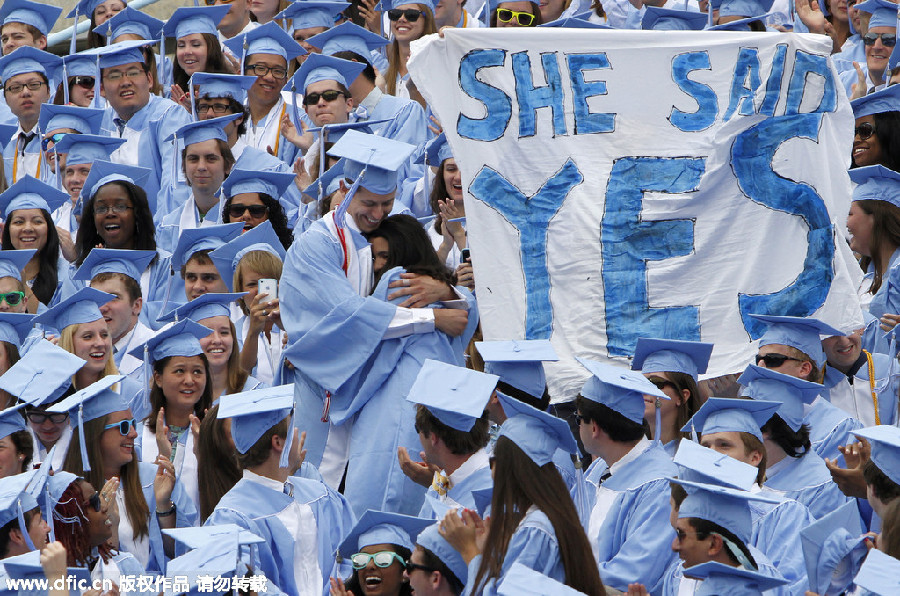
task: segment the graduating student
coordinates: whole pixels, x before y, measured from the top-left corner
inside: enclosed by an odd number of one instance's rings
[[[287,30],[298,44],[310,54],[296,58],[300,65],[316,51],[306,40],[333,27],[337,22],[343,18],[342,12],[351,5],[349,2],[308,0],[301,4],[291,3],[277,15],[276,19],[288,19],[290,22]]]
[[[894,148],[900,136],[898,125],[900,121],[900,89],[890,86],[852,101],[851,106],[854,112],[855,124],[852,157],[852,164],[854,168],[876,165],[881,165],[895,171],[900,170],[900,158]]]
[[[243,222],[245,232],[254,228],[264,222],[269,222],[282,245],[286,250],[294,239],[287,223],[286,208],[294,208],[289,202],[286,206],[279,200],[294,186],[295,174],[270,170],[273,157],[253,149],[245,151],[240,159],[222,185],[223,200],[221,218],[224,223]]]
[[[97,34],[106,36],[106,47],[113,46],[121,42],[130,41],[142,42],[148,40],[161,40],[161,33],[164,22],[133,8],[127,7],[93,30]],[[152,81],[151,88],[151,93],[160,97],[169,95],[168,83],[172,77],[172,63],[165,55],[164,48],[160,49],[158,57],[149,45],[142,45],[140,50],[148,66]]]
[[[422,530],[415,539],[415,547],[407,561],[406,568],[406,575],[408,582],[414,593],[420,596],[460,596],[468,580],[468,568],[461,555],[439,532],[440,521]]]
[[[174,284],[174,275],[179,274],[184,283],[184,301],[190,301],[206,293],[228,293],[228,286],[222,278],[217,268],[209,257],[209,253],[237,237],[243,232],[243,225],[235,223],[207,227],[183,231],[171,257],[170,285]],[[235,304],[231,309],[231,317],[235,324],[244,315]],[[178,303],[183,302],[175,289],[169,289],[169,295],[172,302]]]
[[[887,506],[900,496],[900,428],[888,425],[882,425],[854,431],[856,435],[867,440],[871,446],[871,456],[863,469],[864,476],[867,487],[868,502],[880,519],[884,519]]]
[[[249,113],[245,107],[247,92],[256,82],[256,77],[228,74],[221,74],[197,72],[189,79],[198,97],[192,101],[192,111],[199,120],[217,118],[229,115],[238,115],[237,119],[228,123],[224,128],[229,146],[235,159],[239,159],[247,145],[244,139]]]
[[[96,57],[85,54],[67,54],[63,59],[62,76],[57,76],[60,80],[54,99],[54,104],[74,107],[89,108],[94,105],[97,90],[95,86],[96,68]]]
[[[7,55],[17,48],[27,46],[42,50],[46,50],[47,42],[47,36],[54,27],[57,20],[62,11],[59,7],[26,0],[14,0],[4,3],[0,11],[0,34],[3,38],[2,49],[2,54]]]
[[[22,314],[27,312],[27,302],[26,293],[28,289],[22,278],[22,271],[38,251],[33,250],[6,250],[0,251],[0,297],[0,313],[18,313]],[[15,363],[18,358],[22,342],[12,342],[17,351],[11,353],[7,348],[7,366]]]
[[[32,492],[28,488],[38,471],[30,471],[26,473],[0,479],[0,560],[5,563],[8,558],[44,548],[48,542],[49,526],[42,516],[42,511]]]
[[[173,66],[172,84],[174,93],[173,98],[184,103],[182,96],[189,90],[189,80],[192,75],[199,72],[232,74],[232,69],[225,56],[217,35],[217,25],[231,9],[226,6],[183,6],[175,9],[163,27],[162,32],[165,36],[176,40],[175,62]]]

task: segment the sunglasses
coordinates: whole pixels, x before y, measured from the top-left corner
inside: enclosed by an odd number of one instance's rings
[[[136,429],[136,420],[134,418],[130,419],[123,420],[119,422],[108,424],[104,426],[104,431],[114,428],[118,428],[119,432],[122,436],[127,436],[131,429]]]
[[[380,568],[386,568],[392,565],[396,559],[402,566],[406,566],[406,561],[399,555],[392,551],[382,551],[373,554],[363,553],[356,553],[350,557],[351,562],[354,569],[359,570],[364,569],[370,561],[374,561],[375,565]]]
[[[324,99],[327,102],[331,102],[336,100],[345,94],[341,91],[337,90],[327,90],[320,93],[315,93],[315,92],[307,94],[303,99],[303,104],[307,106],[318,104],[320,98]]]
[[[18,291],[13,291],[15,292],[0,293],[0,302],[4,301],[10,306],[16,306],[20,304],[25,298],[24,292]]]
[[[49,150],[51,142],[54,145],[62,140],[66,135],[66,133],[56,133],[48,137],[43,138],[41,142],[42,148],[45,152]]]
[[[263,216],[267,213],[268,208],[263,205],[255,205],[231,204],[229,207],[229,215],[233,218],[239,218],[246,212],[250,213],[251,217],[255,218],[259,218]]]
[[[872,33],[870,32],[862,37],[865,46],[873,46],[880,37],[882,44],[886,47],[894,47],[896,44],[896,34],[878,33]]]
[[[868,122],[864,122],[855,128],[854,135],[861,140],[867,140],[875,134],[875,128],[873,124]]]
[[[423,13],[422,11],[414,9],[390,9],[388,12],[388,18],[392,21],[397,21],[403,16],[408,22],[413,23],[417,21]]]
[[[101,512],[101,503],[99,493],[95,492],[88,500],[88,505],[93,508],[95,512]]]
[[[68,419],[69,415],[68,413],[54,413],[39,411],[33,411],[26,414],[27,419],[32,423],[39,426],[48,420],[55,424],[60,424],[64,422]]]
[[[797,361],[801,361],[800,359],[787,356],[780,354],[771,353],[762,355],[758,354],[756,357],[756,364],[764,363],[766,368],[777,368],[783,365],[787,360]]]
[[[415,570],[420,570],[426,573],[431,573],[437,570],[436,569],[422,565],[411,562],[413,561],[408,561],[406,564],[407,573],[410,573]]]
[[[75,76],[70,79],[70,88],[72,85],[76,85],[86,89],[92,89],[95,84],[95,78],[90,76]]]
[[[208,6],[212,6],[216,4],[216,0],[204,0],[205,4]],[[220,0],[222,4],[230,4],[235,0]]]
[[[535,15],[525,12],[521,12],[498,8],[496,12],[497,20],[500,22],[506,23],[516,19],[519,26],[526,27],[532,27],[535,23]]]
[[[658,390],[663,390],[666,386],[671,386],[672,388],[678,390],[674,383],[665,379],[658,377],[652,377],[647,379],[656,386]]]

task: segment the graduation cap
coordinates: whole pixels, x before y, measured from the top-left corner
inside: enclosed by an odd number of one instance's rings
[[[704,30],[708,31],[750,31],[750,24],[754,22],[764,22],[764,20],[775,13],[773,12],[767,12],[767,13],[755,16],[748,17],[713,26],[709,26]]]
[[[20,349],[22,345],[33,328],[33,323],[34,315],[26,313],[22,313],[0,312],[0,341],[10,343]]]
[[[583,593],[555,580],[520,563],[514,563],[504,575],[497,587],[497,596],[544,596],[548,595],[561,596],[573,596],[582,595]]]
[[[86,364],[84,360],[55,345],[48,341],[39,341],[16,363],[0,376],[0,389],[28,404],[35,407],[55,401],[71,386],[71,378]]]
[[[751,17],[760,18],[771,10],[774,0],[711,0],[712,8],[719,11],[720,18],[730,16]]]
[[[346,560],[367,546],[378,544],[394,544],[414,551],[414,542],[419,533],[427,527],[433,524],[434,520],[387,512],[371,510],[365,512],[340,545],[338,551],[339,555]]]
[[[23,431],[28,431],[20,409],[25,408],[25,404],[17,404],[0,411],[0,439],[4,438],[16,432]]]
[[[439,559],[456,577],[463,586],[467,585],[468,581],[468,569],[466,564],[459,552],[444,538],[440,535],[439,531],[440,523],[435,523],[420,531],[416,539],[416,543],[423,548],[429,551]]]
[[[698,375],[706,372],[708,364],[713,348],[713,344],[700,342],[644,338],[639,338],[636,345],[634,357],[632,363],[632,370],[640,370],[645,373],[674,372],[690,375],[696,382]]]
[[[213,139],[216,139],[224,141],[228,140],[225,128],[228,124],[242,117],[244,114],[232,114],[205,120],[201,120],[189,123],[184,125],[165,139],[168,142],[178,139],[182,140],[185,147],[189,145]]]
[[[39,507],[36,500],[27,489],[29,483],[37,472],[36,470],[31,470],[24,473],[8,476],[0,479],[0,528],[14,520],[18,520],[18,527],[28,548],[33,551],[35,547],[28,532],[28,527],[24,518],[24,513]],[[4,559],[4,565],[9,559]]]
[[[681,10],[666,9],[653,6],[647,6],[646,11],[641,22],[641,28],[644,30],[690,30],[697,31],[701,30],[706,26],[708,18],[706,14],[701,12]]]
[[[206,250],[215,250],[241,235],[243,228],[243,222],[236,222],[199,228],[182,230],[178,242],[171,257],[170,264],[174,272],[180,270],[196,252]]]
[[[493,492],[493,486],[485,488],[471,491],[474,503],[477,511],[482,518],[486,516],[491,505]]]
[[[130,355],[144,360],[148,368],[155,362],[169,357],[178,356],[190,357],[199,355],[203,353],[199,340],[211,334],[212,330],[191,320],[183,320],[161,330],[145,342],[129,351]]]
[[[220,6],[202,6],[180,7],[173,12],[162,29],[162,33],[167,37],[178,39],[194,34],[206,34],[218,36],[217,26],[231,8],[225,4]]]
[[[196,322],[216,316],[230,316],[230,305],[240,298],[245,297],[248,293],[209,293],[203,294],[157,318],[161,322],[167,322],[188,319]]]
[[[880,425],[852,431],[856,435],[869,441],[871,448],[871,460],[883,473],[895,483],[900,485],[900,428],[888,425]]]
[[[855,119],[876,114],[890,112],[900,112],[900,86],[892,85],[851,101],[851,106],[853,110]]]
[[[222,538],[229,540],[237,537],[238,544],[242,546],[266,542],[263,538],[235,524],[218,524],[210,526],[163,529],[162,533],[172,537],[177,542],[189,549],[204,548],[208,543],[216,541]]]
[[[343,158],[337,162],[323,174],[303,190],[303,194],[317,200],[321,197],[323,198],[330,195],[338,190],[341,181],[345,179],[344,174],[344,169],[345,161]],[[324,191],[322,188],[324,184]]]
[[[54,26],[62,11],[62,8],[44,3],[39,3],[26,0],[6,0],[0,7],[0,21],[4,25],[11,23],[21,23],[35,27],[42,35],[47,36]]]
[[[316,27],[332,28],[337,18],[345,9],[351,5],[349,2],[335,2],[311,0],[291,3],[274,18],[279,20],[292,19],[290,30],[305,29]]]
[[[700,483],[713,484],[741,490],[750,490],[755,483],[758,475],[758,468],[691,441],[681,441],[673,461],[679,468],[679,478]]]
[[[304,92],[309,85],[322,81],[335,81],[348,88],[365,69],[366,65],[361,63],[337,58],[320,54],[311,54],[304,62],[291,80],[297,90]]]
[[[740,540],[746,544],[751,539],[752,525],[752,517],[748,502],[753,501],[776,504],[780,502],[779,498],[761,493],[753,493],[720,485],[695,482],[671,477],[669,481],[681,485],[687,493],[687,497],[683,500],[678,512],[678,519],[693,518],[703,519],[718,525],[730,531]]]
[[[766,325],[766,331],[759,340],[759,347],[775,344],[791,346],[799,350],[811,358],[818,366],[822,366],[827,360],[821,344],[821,336],[829,337],[834,336],[846,336],[843,332],[817,319],[806,317],[782,316],[751,314],[751,318]]]
[[[290,417],[287,438],[279,463],[280,467],[287,467],[289,454],[292,446],[294,430],[294,389],[292,385],[282,385],[271,388],[260,389],[222,396],[219,402],[218,419],[232,418],[231,434],[236,448],[240,453],[246,453],[267,431],[286,418]]]
[[[25,176],[0,195],[0,211],[7,220],[15,210],[22,209],[41,209],[51,213],[70,200],[68,194],[57,189],[31,176]]]
[[[128,182],[139,187],[145,187],[152,171],[148,168],[102,161],[97,161],[93,165],[89,174],[82,187],[81,196],[89,200],[94,197],[101,187],[112,182]]]
[[[469,432],[482,415],[497,384],[499,377],[435,360],[426,359],[406,397],[407,401],[424,406],[444,424],[462,432]]]
[[[488,341],[476,342],[475,346],[485,363],[485,371],[498,376],[500,381],[539,399],[543,396],[546,388],[546,379],[542,361],[557,361],[558,357],[549,340],[512,340],[510,341]]]
[[[855,5],[857,10],[870,13],[869,29],[877,27],[883,27],[896,28],[897,24],[897,4],[883,0],[868,0]]]
[[[585,383],[580,394],[585,398],[610,408],[638,424],[642,423],[645,409],[644,394],[663,399],[671,399],[652,383],[639,373],[608,364],[577,357],[576,359],[593,375]]]
[[[542,466],[552,461],[553,456],[558,448],[570,454],[576,454],[579,449],[567,422],[548,413],[527,406],[516,408],[516,412],[510,416],[505,407],[504,411],[509,416],[500,429],[499,437],[506,437],[517,445],[537,466]]]
[[[80,53],[74,53],[63,56],[63,63],[62,67],[66,75],[58,78],[63,79],[75,76],[87,76],[92,77],[96,76],[97,59],[95,55]],[[61,104],[56,107],[63,107]],[[70,107],[78,107],[76,106],[67,106]]]
[[[49,495],[54,506],[59,503],[65,490],[74,482],[81,478],[73,473],[57,470],[47,479],[47,486]]]
[[[743,432],[750,433],[762,442],[761,428],[781,406],[781,402],[750,399],[710,397],[698,410],[680,431],[685,432],[695,432],[703,435],[722,432]]]
[[[684,576],[703,580],[694,592],[694,596],[760,596],[765,592],[790,583],[782,577],[777,577],[742,567],[735,567],[712,561],[684,569]]]
[[[166,582],[165,596],[177,596],[181,594],[197,595],[210,593],[206,584],[201,586],[201,581],[207,582],[212,578],[230,578],[235,575],[242,575],[243,569],[239,569],[245,564],[241,561],[240,554],[238,533],[226,535],[220,534],[206,542],[201,548],[196,548],[185,554],[170,560],[166,565],[166,578],[185,578],[187,582],[179,581]],[[197,530],[208,529],[204,527]]]
[[[66,165],[73,165],[92,164],[97,161],[108,161],[112,153],[128,140],[119,138],[92,134],[66,134],[59,142],[55,144],[53,150],[59,154],[67,154]]]
[[[803,404],[811,404],[823,389],[822,385],[804,380],[751,364],[747,368],[738,379],[738,383],[748,388],[748,395],[753,399],[779,402],[781,405],[777,413],[792,430],[798,431],[803,424],[804,412]]]
[[[47,582],[47,577],[40,561],[41,551],[37,550],[32,550],[24,554],[5,558],[3,563],[6,574],[11,580],[34,581],[36,586],[40,582]],[[66,582],[84,582],[79,585],[91,585],[91,571],[86,567],[66,567]],[[53,526],[52,519],[49,526]],[[31,584],[22,584],[23,586]]]
[[[894,596],[900,592],[900,560],[890,556],[876,549],[872,549],[869,553],[859,572],[854,579],[854,583],[876,596]]]
[[[258,77],[230,74],[197,72],[190,77],[190,84],[195,88],[199,87],[199,97],[222,98],[229,97],[242,104],[246,101],[246,93],[256,81]]]
[[[5,84],[11,77],[21,74],[34,72],[43,74],[52,81],[52,77],[62,62],[62,58],[30,46],[22,46],[0,58],[0,78]]]
[[[98,308],[115,299],[114,295],[91,288],[86,287],[34,318],[34,323],[60,331],[71,325],[90,323],[104,318]]]
[[[564,17],[539,25],[539,27],[579,28],[584,29],[613,29],[610,26],[591,22],[581,18],[576,15],[575,17]]]
[[[0,278],[7,277],[11,277],[16,279],[21,282],[22,281],[21,272],[37,251],[33,249],[27,250],[6,250],[0,251]]]
[[[282,261],[286,258],[286,253],[272,226],[270,221],[266,220],[257,226],[209,253],[210,258],[220,273],[228,289],[233,290],[233,278],[241,259],[249,252],[258,251],[267,252],[276,256]]]
[[[322,54],[330,56],[342,51],[351,51],[370,61],[370,52],[388,45],[388,40],[359,26],[347,21],[324,32],[306,39],[306,43],[321,50]]]
[[[875,200],[887,202],[900,208],[900,174],[881,165],[873,165],[858,168],[854,168],[848,171],[851,181],[857,184],[852,193],[852,201],[867,200]]]
[[[72,278],[74,280],[90,281],[97,276],[103,273],[116,273],[126,275],[140,284],[142,274],[157,255],[157,251],[143,250],[130,250],[94,248],[90,252],[81,265],[76,271]]]
[[[110,40],[116,39],[123,35],[130,34],[135,35],[142,40],[158,40],[164,24],[162,21],[133,8],[128,6],[114,15],[104,23],[94,28],[93,32],[101,36],[105,36]]]
[[[328,153],[333,156],[346,158],[345,173],[348,178],[358,179],[359,185],[376,194],[387,194],[394,191],[397,185],[397,170],[405,163],[415,150],[414,145],[370,134],[366,134],[353,130],[348,130]]]
[[[296,57],[308,54],[294,39],[273,21],[271,21],[248,32],[234,37],[224,42],[224,46],[228,48],[235,56],[241,56],[241,63],[244,64],[247,56],[257,54],[264,54],[281,56],[288,62]]]
[[[844,576],[844,589],[848,588],[867,551],[865,544],[865,532],[856,501],[851,500],[799,531],[810,590],[819,594],[834,593],[830,590],[836,575]]]
[[[40,130],[46,132],[59,129],[71,128],[82,134],[100,135],[104,110],[66,105],[59,105],[46,103],[41,106],[38,126]]]
[[[104,69],[134,63],[145,64],[145,59],[141,49],[159,42],[154,39],[149,39],[145,40],[129,40],[111,44],[95,50],[95,54],[99,56],[99,69]]]
[[[236,194],[251,193],[258,193],[268,195],[277,201],[294,181],[295,175],[290,172],[264,171],[234,168],[223,182],[222,191],[224,196],[233,198]]]
[[[92,17],[94,10],[105,0],[79,0],[67,16],[67,18],[76,18],[80,15],[83,16]]]
[[[439,166],[447,159],[453,158],[452,151],[446,139],[446,135],[442,132],[426,144],[425,149],[425,153],[428,163],[433,166]]]

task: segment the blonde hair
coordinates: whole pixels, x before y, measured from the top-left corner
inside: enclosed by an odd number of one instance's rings
[[[72,354],[75,354],[74,343],[74,336],[80,328],[80,324],[73,324],[64,328],[61,332],[58,344],[61,348]],[[115,364],[112,350],[109,351],[107,361],[102,373],[102,377],[120,374]],[[84,389],[75,385],[75,376],[72,376],[72,383],[76,390]],[[118,391],[118,383],[111,388],[115,391]]]
[[[394,38],[388,50],[388,55],[389,65],[385,75],[386,89],[386,93],[390,95],[397,95],[397,80],[400,69],[400,57],[399,42]],[[437,33],[437,29],[433,13],[430,7],[424,4],[415,3],[418,8],[422,11],[425,25],[422,36]]]
[[[260,278],[270,278],[279,280],[282,274],[283,264],[280,258],[276,255],[267,251],[254,250],[249,252],[241,258],[235,270],[233,278],[233,287],[236,292],[243,292],[244,282],[244,269],[251,270],[262,276]],[[238,303],[245,315],[249,315],[249,309],[244,300],[239,298]]]

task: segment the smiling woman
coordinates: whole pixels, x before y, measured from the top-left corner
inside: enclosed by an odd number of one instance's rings
[[[389,66],[385,75],[388,94],[407,98],[411,97],[406,84],[409,79],[409,74],[406,67],[410,54],[410,43],[426,35],[437,33],[432,3],[403,3],[403,0],[384,0],[382,4],[389,5],[388,15],[393,40],[388,48],[388,56]]]

